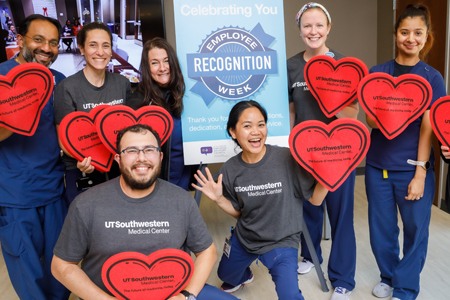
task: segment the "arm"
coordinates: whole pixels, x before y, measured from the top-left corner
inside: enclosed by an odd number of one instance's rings
[[[88,158],[84,158],[82,162],[78,161],[77,163],[77,167],[81,172],[86,173],[88,174],[93,172],[96,169],[90,164],[91,160],[91,157],[86,157]],[[59,131],[60,124],[56,124],[56,129],[58,138],[58,142],[60,147],[66,155],[73,158],[73,157],[65,148],[60,140]]]
[[[347,106],[345,107],[339,112],[336,115],[337,118],[350,118],[357,119],[357,118],[359,111],[359,106],[358,102],[354,101]]]
[[[208,178],[207,178],[198,170],[194,176],[200,186],[195,185],[197,184],[192,184],[193,187],[202,192],[209,198],[213,201],[224,211],[230,215],[237,219],[240,215],[240,211],[236,210],[228,199],[225,198],[222,193],[222,179],[223,175],[221,174],[219,175],[217,184],[214,180],[212,175],[207,167],[206,167],[205,171]]]
[[[4,140],[5,140],[10,137],[13,133],[12,131],[4,127],[0,127],[0,142]]]
[[[312,204],[316,206],[320,206],[322,203],[328,192],[328,191],[322,184],[318,182],[315,187],[315,188],[311,197],[308,201]]]
[[[208,279],[213,268],[217,258],[217,254],[216,249],[213,242],[210,247],[203,251],[198,253],[195,253],[196,257],[194,264],[194,272],[191,279],[188,284],[184,289],[185,290],[197,296],[206,284],[207,279]],[[168,299],[174,300],[176,299],[185,300],[185,295],[179,294],[175,296]]]
[[[293,102],[290,102],[289,105],[289,109],[290,125],[290,129],[292,130],[295,124],[295,118],[296,114],[295,110],[295,106]]]
[[[366,121],[369,126],[369,127],[373,128],[378,129],[378,126],[374,120],[375,119],[373,119],[368,115],[366,113]]]
[[[114,297],[109,295],[92,282],[90,278],[86,274],[78,265],[78,262],[70,262],[63,260],[58,257],[54,255],[51,266],[51,270],[54,277],[59,281],[67,288],[79,297],[88,300],[107,300],[118,299]]]
[[[430,111],[428,109],[422,117],[422,121],[420,131],[418,150],[417,161],[428,161],[430,156],[431,147],[432,129],[429,116]],[[416,170],[414,178],[411,181],[408,187],[408,194],[404,199],[411,200],[419,200],[423,195],[426,175],[427,171],[420,166],[416,166]]]

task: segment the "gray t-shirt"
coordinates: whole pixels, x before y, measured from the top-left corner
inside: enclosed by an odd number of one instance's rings
[[[295,161],[288,148],[266,145],[266,153],[260,161],[254,164],[249,164],[243,161],[240,154],[229,159],[223,166],[220,171],[223,175],[223,194],[241,214],[236,224],[235,233],[243,246],[249,253],[264,254],[276,248],[286,247],[298,248],[300,235],[302,228],[302,199],[309,199],[312,195],[316,182],[314,178]]]
[[[212,240],[192,195],[180,188],[159,178],[152,193],[144,198],[134,199],[125,195],[120,187],[119,178],[115,178],[105,183],[92,188],[78,196],[70,206],[68,215],[54,250],[54,254],[65,261],[76,262],[83,260],[81,267],[95,284],[105,291],[107,290],[101,279],[101,267],[109,257],[118,253],[132,251],[148,255],[160,249],[171,248],[184,250],[186,246],[195,253],[202,252],[212,245]]]
[[[54,108],[55,124],[60,124],[63,118],[70,113],[76,111],[89,112],[95,107],[102,104],[111,105],[125,105],[127,98],[131,92],[131,86],[129,80],[120,74],[105,72],[105,77],[104,84],[100,87],[93,86],[86,78],[82,69],[80,71],[60,82],[56,87],[54,93]],[[76,169],[76,160],[64,154],[62,159],[67,169]]]
[[[308,120],[317,120],[328,124],[337,119],[335,116],[328,118],[322,111],[317,101],[308,88],[304,75],[304,69],[307,62],[303,59],[304,51],[303,51],[288,59],[287,62],[288,82],[289,94],[289,101],[294,103],[296,114],[295,121],[295,125]],[[338,60],[346,56],[334,51],[330,47],[329,52],[334,54],[334,59]]]

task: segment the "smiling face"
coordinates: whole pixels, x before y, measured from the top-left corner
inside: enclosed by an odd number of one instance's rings
[[[230,128],[230,134],[232,138],[237,140],[243,151],[242,158],[249,163],[254,163],[262,159],[265,153],[265,142],[267,138],[267,129],[264,117],[259,109],[255,107],[251,107],[244,110],[240,116],[235,128]]]
[[[58,30],[55,25],[47,21],[38,19],[32,21],[29,26],[28,31],[25,36],[17,35],[17,40],[19,47],[21,50],[18,59],[19,63],[35,62],[48,67],[55,61],[58,55],[59,35]]]
[[[329,32],[331,27],[325,14],[320,8],[311,8],[304,12],[301,17],[300,24],[300,34],[302,39],[308,48],[316,50],[320,50],[325,47],[325,43]]]
[[[154,47],[148,52],[148,56],[150,67],[150,71],[152,79],[156,82],[158,86],[162,87],[166,87],[170,80],[170,68],[169,59],[166,50],[159,48]]]
[[[415,57],[419,60],[419,53],[423,48],[427,40],[428,35],[427,32],[428,32],[427,27],[424,21],[421,17],[415,17],[413,18],[409,17],[404,19],[403,19],[398,28],[395,36],[396,38],[396,43],[398,50],[398,55],[402,58],[408,58]]]
[[[115,158],[119,165],[121,173],[122,188],[127,189],[123,191],[130,196],[134,193],[138,192],[147,191],[149,194],[153,190],[155,181],[159,177],[161,170],[162,153],[159,150],[152,154],[146,155],[141,150],[137,156],[124,153],[117,154]],[[126,132],[123,136],[120,142],[120,149],[131,149],[129,148],[143,149],[147,147],[158,147],[158,142],[154,135],[149,131],[144,131],[142,132]]]
[[[85,56],[86,62],[86,68],[90,68],[98,70],[104,70],[108,64],[110,60],[112,53],[112,47],[111,49],[112,42],[109,35],[105,30],[99,29],[94,29],[87,32],[85,41],[84,45],[79,45],[81,54]]]

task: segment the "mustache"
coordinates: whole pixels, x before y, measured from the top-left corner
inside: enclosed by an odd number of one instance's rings
[[[50,56],[52,59],[54,56],[55,55],[51,52],[46,52],[40,49],[35,49],[34,52],[34,54],[44,54]]]

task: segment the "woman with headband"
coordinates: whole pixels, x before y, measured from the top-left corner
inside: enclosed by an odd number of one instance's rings
[[[331,17],[325,7],[317,3],[311,2],[306,4],[301,8],[296,17],[297,24],[299,28],[300,36],[306,47],[305,50],[287,60],[288,73],[291,128],[304,121],[311,120],[317,120],[328,124],[340,117],[356,118],[359,110],[357,102],[351,103],[330,119],[322,112],[317,101],[308,89],[304,76],[304,67],[308,60],[319,55],[328,55],[337,60],[343,58],[343,55],[326,46],[326,40],[331,28]],[[356,250],[356,243],[353,222],[355,171],[353,171],[346,180],[336,191],[328,193],[325,199],[328,214],[330,219],[332,244],[328,265],[328,276],[333,287],[335,287],[331,300],[346,300],[355,286]],[[305,200],[303,214],[320,261],[323,261],[320,245],[322,234],[324,203],[320,206],[313,206]],[[298,274],[307,274],[313,266],[311,255],[302,237],[301,255],[304,259],[298,263]]]
[[[366,116],[368,125],[373,128],[371,134],[371,143],[367,156],[365,172],[366,191],[369,205],[369,223],[371,246],[380,272],[381,282],[377,284],[373,290],[374,295],[381,298],[388,297],[393,293],[392,300],[412,300],[417,298],[420,288],[420,275],[426,259],[431,211],[435,191],[434,156],[431,145],[432,131],[429,114],[431,105],[425,113],[414,121],[399,135],[393,139],[388,139],[382,134],[372,117]],[[432,103],[441,97],[446,96],[445,84],[440,73],[422,61],[431,48],[433,41],[429,11],[425,6],[408,5],[396,22],[394,32],[397,49],[397,54],[395,59],[372,68],[369,73],[384,72],[396,77],[406,74],[416,74],[426,79],[432,87]],[[398,211],[403,221],[403,255],[400,260]]]

